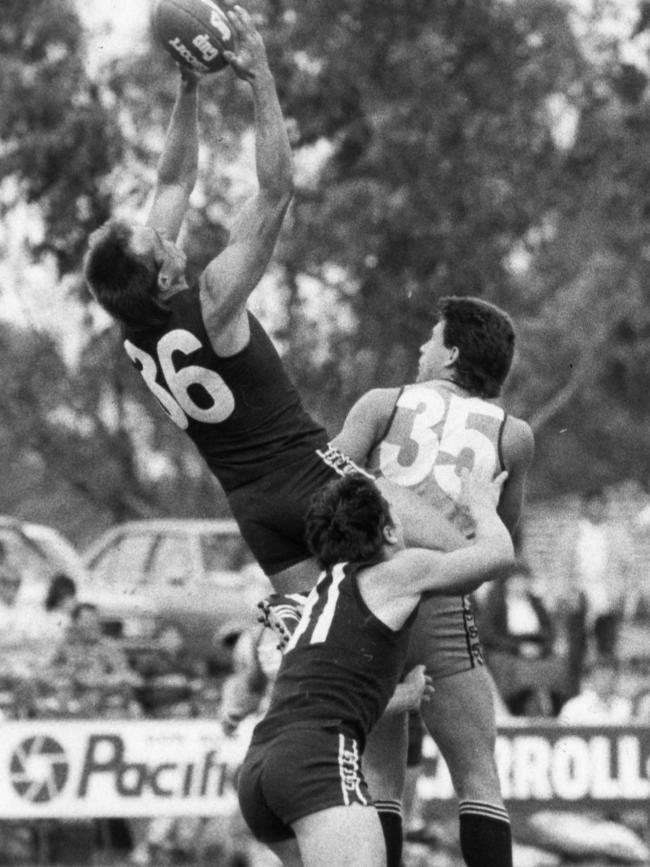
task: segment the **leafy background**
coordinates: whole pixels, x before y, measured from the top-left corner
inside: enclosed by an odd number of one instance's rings
[[[370,386],[397,384],[413,377],[419,346],[428,335],[435,300],[443,294],[476,294],[508,308],[516,322],[519,349],[503,400],[513,413],[529,419],[536,433],[537,453],[530,484],[531,502],[603,484],[633,481],[650,493],[650,450],[647,436],[650,405],[650,97],[644,51],[650,3],[634,3],[626,33],[603,27],[613,8],[604,0],[579,21],[569,0],[252,0],[246,6],[259,16],[296,156],[297,193],[268,273],[253,298],[253,307],[266,321],[309,408],[334,435],[352,401]],[[0,31],[0,377],[0,511],[55,525],[82,545],[114,521],[143,516],[225,514],[225,499],[183,435],[164,419],[120,349],[118,334],[91,303],[79,274],[87,235],[114,212],[138,219],[147,203],[178,77],[170,58],[151,43],[100,64],[73,0],[5,0]],[[222,247],[227,219],[253,183],[250,96],[228,70],[202,83],[201,175],[184,236],[194,274]],[[629,61],[630,44],[642,60]]]

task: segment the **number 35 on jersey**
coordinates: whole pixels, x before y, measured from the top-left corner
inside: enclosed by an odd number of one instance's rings
[[[460,468],[466,467],[483,479],[490,480],[500,471],[499,438],[505,414],[501,408],[479,398],[461,396],[429,387],[416,385],[405,389],[398,400],[395,415],[389,431],[374,457],[385,477],[401,485],[417,489],[433,484],[448,497],[456,502],[460,493]]]

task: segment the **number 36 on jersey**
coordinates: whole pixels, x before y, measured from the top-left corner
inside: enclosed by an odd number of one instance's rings
[[[146,384],[175,424],[184,430],[188,427],[190,419],[207,424],[216,424],[224,421],[234,412],[235,400],[232,392],[219,374],[202,366],[192,365],[177,368],[175,361],[177,354],[188,355],[201,348],[201,343],[195,335],[185,329],[175,329],[162,336],[156,347],[157,361],[147,352],[136,346],[128,339],[124,341],[125,350],[140,372]],[[166,388],[158,380],[158,365],[166,384]]]

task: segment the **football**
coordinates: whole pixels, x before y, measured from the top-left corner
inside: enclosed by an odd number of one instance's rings
[[[214,0],[156,0],[152,14],[152,27],[156,39],[169,53],[176,62],[200,74],[214,73],[224,68],[227,64],[222,51],[235,50],[235,41],[232,28],[223,8]]]

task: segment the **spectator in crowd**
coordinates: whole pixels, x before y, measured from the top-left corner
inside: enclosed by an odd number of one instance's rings
[[[14,718],[32,715],[35,696],[29,677],[29,671],[23,660],[17,658],[16,651],[20,646],[22,638],[22,631],[16,616],[16,603],[21,583],[21,575],[12,562],[6,544],[0,539],[0,691],[2,698],[0,705],[0,718]]]
[[[529,816],[528,827],[533,834],[543,834],[537,841],[544,847],[549,845],[583,862],[649,864],[650,850],[643,838],[647,827],[647,810],[622,809],[612,808],[604,812],[574,813],[549,809]],[[566,702],[559,713],[559,722],[566,725],[603,727],[609,725],[624,725],[642,722],[619,662],[610,655],[588,663],[580,692]]]
[[[155,635],[156,645],[155,651],[145,655],[137,666],[142,682],[137,691],[138,698],[145,713],[149,716],[160,718],[177,717],[188,717],[196,715],[195,700],[207,674],[207,665],[189,654],[183,637],[177,628],[169,624],[164,624]]]
[[[96,605],[88,603],[76,603],[72,609],[69,623],[52,660],[52,675],[58,696],[68,703],[70,712],[77,716],[130,718],[142,716],[141,711],[134,697],[134,689],[141,683],[141,679],[131,668],[123,647],[116,641],[103,634]],[[134,852],[139,853],[145,843],[150,823],[148,818],[126,820]],[[58,710],[65,716],[67,710],[64,706]],[[59,582],[62,588],[65,582]]]
[[[623,620],[632,614],[639,593],[633,582],[633,543],[631,535],[621,523],[612,519],[607,494],[601,487],[587,491],[582,498],[582,513],[576,528],[572,526],[565,541],[567,557],[567,600],[570,611],[581,613],[584,649],[587,659],[616,659],[618,652],[619,631]]]
[[[620,687],[621,683],[619,663],[610,655],[590,664],[585,673],[584,682],[580,693],[567,701],[562,708],[559,715],[559,721],[566,724],[581,725],[624,724],[630,722],[633,716],[633,701]]]
[[[23,717],[33,715],[36,694],[32,676],[33,665],[26,643],[31,620],[20,608],[18,604],[22,578],[20,570],[14,562],[6,543],[0,539],[0,689],[7,698],[7,708],[3,710],[3,715]]]
[[[20,675],[21,695],[30,701],[28,715],[36,715],[44,710],[49,713],[59,706],[64,695],[53,695],[53,689],[60,686],[66,693],[66,683],[52,682],[49,670],[43,665],[51,659],[53,652],[59,645],[70,622],[70,615],[76,601],[76,584],[70,577],[62,573],[57,573],[51,578],[44,600],[40,605],[28,604],[22,605],[14,614],[11,636],[11,648],[7,647],[7,653],[11,657],[13,669]]]
[[[538,665],[537,661],[549,659],[553,651],[554,633],[551,617],[540,594],[536,592],[533,576],[525,563],[518,563],[503,580],[493,582],[480,588],[475,597],[478,620],[486,662],[509,711],[512,715],[553,715],[559,704],[553,699],[550,678],[556,676],[552,666]]]
[[[73,609],[77,593],[76,585],[74,580],[64,573],[58,573],[53,576],[50,582],[44,604],[45,611],[55,616],[57,624],[63,624],[67,625],[68,615]]]
[[[43,605],[44,616],[37,619],[40,638],[42,642],[46,642],[51,646],[58,646],[70,622],[71,614],[77,601],[77,588],[74,580],[65,573],[56,573],[50,581]]]
[[[121,717],[126,712],[138,715],[135,711],[136,706],[133,700],[133,688],[141,683],[140,677],[131,669],[124,649],[118,642],[103,635],[96,606],[88,603],[78,603],[72,611],[70,624],[53,660],[54,669],[72,684],[76,698],[82,702],[85,711],[90,714],[117,712]]]
[[[480,626],[484,650],[504,652],[535,659],[547,656],[552,651],[553,641],[552,621],[541,596],[536,590],[531,572],[525,564],[519,563],[503,580],[486,583],[484,593],[477,593],[480,609]]]
[[[4,636],[12,627],[14,619],[14,610],[21,583],[21,576],[11,559],[6,544],[0,539],[0,629]]]

